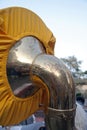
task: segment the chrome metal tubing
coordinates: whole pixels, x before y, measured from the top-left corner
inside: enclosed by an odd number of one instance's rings
[[[50,104],[49,106],[51,109],[48,108],[48,113],[46,115],[46,124],[47,130],[75,130],[74,122],[75,114],[75,87],[74,82],[72,76],[70,72],[62,62],[62,61],[55,57],[56,56],[51,55],[41,54],[42,55],[38,55],[34,61],[32,67],[32,74],[35,75],[36,75],[43,80],[44,83],[48,86],[50,93]],[[72,112],[71,110],[72,108]]]
[[[45,50],[41,43],[36,38],[32,37],[24,37],[13,46],[9,53],[8,61],[7,66],[7,70],[12,67],[13,68],[17,71],[17,74],[21,69],[21,76],[23,73],[23,78],[24,80],[24,75],[27,80],[21,81],[23,80],[20,81],[22,85],[23,86],[23,84],[28,83],[29,71],[30,71],[31,74],[34,75],[38,76],[47,86],[49,90],[50,94],[50,103],[48,109],[48,113],[46,113],[46,124],[47,130],[74,130],[75,128],[75,122],[74,124],[75,118],[75,109],[76,105],[75,100],[75,85],[73,79],[73,78],[70,72],[60,59],[59,59],[56,57],[55,56],[46,54]],[[39,86],[33,86],[35,87],[31,89],[35,89],[37,90]],[[9,79],[11,86],[12,87],[14,82],[11,83]],[[35,81],[31,81],[32,85],[34,82]],[[19,86],[16,85],[18,89]],[[23,87],[20,89],[25,88]],[[14,88],[11,89],[15,90],[14,89]],[[12,73],[11,76],[12,78]],[[33,95],[33,90],[32,93]]]

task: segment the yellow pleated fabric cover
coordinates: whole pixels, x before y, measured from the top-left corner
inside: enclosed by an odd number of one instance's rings
[[[45,47],[47,55],[48,54],[54,54],[55,37],[54,37],[52,33],[43,22],[36,14],[29,10],[24,8],[18,7],[10,7],[12,8],[1,9],[0,12],[0,125],[6,126],[9,125],[13,125],[18,123],[24,120],[30,116],[32,114],[38,110],[42,109],[43,111],[49,104],[49,91],[47,87],[43,81],[37,77],[33,77],[36,81],[34,82],[38,82],[41,87],[33,96],[23,99],[15,97],[11,89],[7,79],[6,69],[6,65],[9,52],[10,48],[19,40],[23,37],[28,36],[33,36],[40,40],[44,47]],[[44,106],[39,106],[39,104],[44,104]],[[45,97],[44,95],[45,92]]]

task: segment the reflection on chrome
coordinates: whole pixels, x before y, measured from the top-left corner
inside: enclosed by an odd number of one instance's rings
[[[61,60],[52,55],[50,55],[46,54],[44,48],[40,42],[35,38],[33,37],[25,37],[15,44],[11,49],[9,53],[7,65],[7,72],[8,80],[13,91],[16,96],[23,97],[31,96],[34,93],[39,89],[39,85],[34,84],[34,81],[30,81],[30,72],[32,75],[36,75],[38,77],[45,83],[49,90],[50,94],[50,103],[48,109],[48,113],[46,113],[46,124],[47,130],[57,130],[75,130],[74,119],[75,121],[75,112],[76,108],[75,97],[75,85],[72,76],[70,72],[66,67],[61,61]],[[45,106],[44,103],[43,106]]]
[[[37,55],[41,53],[44,53],[45,51],[41,43],[36,38],[32,37],[25,37],[23,38],[16,43],[15,42],[14,46],[10,49],[7,62],[7,74],[8,80],[10,84],[11,88],[13,92],[16,96],[24,98],[24,97],[31,96],[38,88],[37,86],[33,84],[30,80],[30,68],[34,59],[36,56]]]

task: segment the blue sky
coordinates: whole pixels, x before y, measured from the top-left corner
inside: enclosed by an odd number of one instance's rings
[[[3,8],[13,6],[19,6],[27,8],[31,10],[40,16],[45,23],[50,29],[53,33],[56,38],[55,53],[55,55],[59,58],[63,57],[73,56],[73,55],[77,57],[77,59],[82,61],[82,65],[81,66],[83,71],[86,70],[87,70],[87,53],[86,55],[87,49],[87,0],[49,0],[0,0],[0,8]]]

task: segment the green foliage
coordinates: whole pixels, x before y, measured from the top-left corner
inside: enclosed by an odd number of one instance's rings
[[[76,72],[80,71],[80,66],[82,62],[83,61],[78,61],[76,57],[74,56],[70,56],[66,58],[61,58],[62,61],[63,59],[63,61],[70,70],[72,72]]]
[[[83,73],[87,75],[87,71],[86,71]]]
[[[70,56],[66,58],[61,58],[61,59],[72,73],[74,77],[80,77],[82,74],[82,70],[81,72],[80,66],[82,62],[83,61],[78,61],[76,57],[74,56]]]
[[[80,68],[81,68],[81,65],[82,61],[78,60],[77,59],[75,56],[70,56],[66,58],[61,58],[61,59],[67,67],[71,72],[74,78],[74,80],[77,85],[80,84],[80,85],[87,84],[87,71],[83,72]]]

